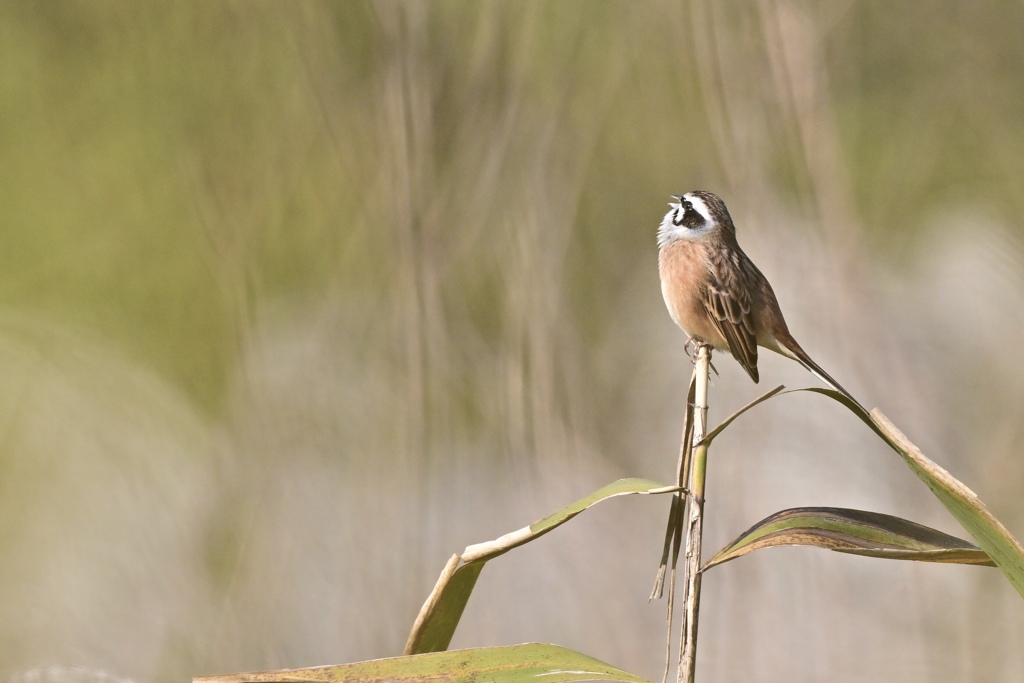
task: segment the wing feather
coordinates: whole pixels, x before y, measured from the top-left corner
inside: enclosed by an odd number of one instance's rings
[[[712,276],[704,289],[703,304],[713,324],[728,343],[730,352],[747,372],[755,383],[758,382],[756,330],[750,291],[743,281],[743,273],[738,264],[725,258],[713,260],[710,264]]]

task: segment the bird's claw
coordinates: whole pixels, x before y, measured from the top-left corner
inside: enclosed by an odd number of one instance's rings
[[[684,345],[684,351],[690,356],[691,361],[695,363],[697,355],[701,348],[706,347],[711,348],[710,343],[690,335],[687,339]],[[692,344],[693,350],[689,351]]]
[[[687,339],[684,345],[684,350],[690,358],[691,364],[696,365],[696,358],[699,351],[702,347],[706,346],[710,347],[710,344],[691,335]],[[719,372],[712,362],[709,361],[710,368],[716,376],[720,376]],[[692,344],[693,350],[689,351]]]
[[[684,352],[691,357],[691,361],[695,361],[696,352],[700,343],[691,334],[687,339],[684,345]],[[692,343],[695,347],[692,353],[689,348]]]

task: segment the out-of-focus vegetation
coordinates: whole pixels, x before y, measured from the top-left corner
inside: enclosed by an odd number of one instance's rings
[[[974,488],[1013,531],[1022,534],[1024,359],[1014,348],[1024,329],[1024,8],[1009,2],[548,2],[431,2],[11,2],[0,7],[0,371],[0,549],[0,675],[19,680],[53,663],[142,680],[178,680],[195,674],[305,666],[395,655],[446,557],[468,544],[522,524],[619,476],[672,477],[688,363],[658,291],[654,234],[669,194],[700,187],[721,193],[737,221],[743,246],[773,283],[793,332],[812,356],[869,405],[878,404],[929,454]],[[1024,675],[1024,613],[1013,590],[992,570],[877,563],[789,550],[725,566],[704,582],[700,680],[753,678],[1015,680]],[[645,602],[660,550],[664,506],[610,505],[483,574],[453,647],[554,641],[652,678],[660,673],[662,610]],[[718,442],[708,492],[707,547],[720,547],[745,523],[783,507],[829,504],[885,511],[956,533],[943,511],[857,423],[811,395],[783,399]],[[719,355],[711,422],[757,392],[729,358]],[[812,383],[795,363],[762,358],[767,383]]]

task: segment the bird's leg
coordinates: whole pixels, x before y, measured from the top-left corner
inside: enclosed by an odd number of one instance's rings
[[[684,351],[691,357],[691,361],[695,362],[697,349],[698,349],[700,344],[703,343],[696,339],[693,335],[689,335],[684,345]],[[692,353],[689,348],[692,343],[695,347]]]
[[[713,349],[708,343],[693,336],[694,335],[689,335],[684,345],[684,350],[690,357],[691,363],[695,365],[697,353],[702,346],[708,346]],[[709,362],[710,367],[716,376],[721,376],[713,364],[714,363]],[[693,351],[691,352],[688,348],[693,344]]]

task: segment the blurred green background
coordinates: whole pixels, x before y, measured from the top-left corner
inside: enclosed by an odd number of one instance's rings
[[[314,2],[9,2],[0,6],[0,542],[0,675],[9,680],[184,680],[194,675],[324,664],[396,655],[448,555],[526,524],[620,476],[672,477],[689,363],[660,298],[654,234],[670,194],[701,188],[719,192],[730,206],[744,248],[772,281],[793,332],[812,356],[870,406],[878,405],[931,456],[972,486],[1018,536],[1024,535],[1024,359],[1016,350],[1024,328],[1024,9],[1019,2],[604,1]],[[1024,605],[995,569],[897,564],[788,548],[753,556],[712,571],[704,583],[699,680],[994,681],[1024,679]],[[559,643],[653,678],[661,673],[663,604],[648,605],[668,501],[642,498],[610,502],[486,569],[452,647],[543,641]],[[717,441],[710,465],[705,545],[713,551],[769,512],[798,505],[842,505],[883,511],[962,534],[906,469],[838,406],[807,394],[773,400]],[[713,422],[775,384],[815,384],[795,363],[762,355],[760,388],[723,354],[711,401]]]

